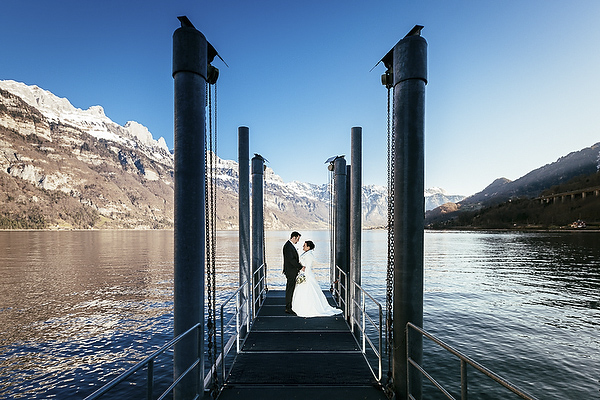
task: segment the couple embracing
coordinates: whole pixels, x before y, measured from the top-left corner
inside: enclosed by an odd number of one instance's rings
[[[328,316],[340,314],[341,310],[331,307],[320,288],[313,270],[313,266],[315,259],[313,252],[315,246],[312,241],[305,241],[303,245],[303,253],[299,256],[295,246],[300,240],[300,233],[293,231],[290,238],[283,247],[283,254],[284,264],[283,271],[287,279],[286,288],[286,301],[285,312],[289,314],[296,315],[303,317],[309,317]],[[301,271],[305,279],[298,276]]]

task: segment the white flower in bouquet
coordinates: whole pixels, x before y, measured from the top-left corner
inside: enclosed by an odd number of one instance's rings
[[[296,279],[296,285],[304,283],[306,281],[306,277],[304,272],[300,272]]]

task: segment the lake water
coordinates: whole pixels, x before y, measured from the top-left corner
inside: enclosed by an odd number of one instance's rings
[[[173,231],[167,231],[15,231],[0,233],[0,398],[56,399],[81,399],[95,390],[99,383],[115,376],[172,338],[173,308]],[[555,233],[429,232],[425,234],[424,326],[427,330],[540,399],[600,399],[600,233]],[[384,304],[387,232],[366,230],[362,235],[363,286]],[[237,232],[219,232],[217,261],[219,300],[237,286]],[[426,367],[458,394],[459,364],[455,359],[440,352],[426,342],[424,356]],[[266,232],[269,287],[279,289],[285,285],[281,269],[281,248],[289,232]],[[318,275],[324,289],[328,287],[328,232],[303,232],[302,240],[312,240],[317,244],[316,255],[323,268]],[[503,399],[512,397],[470,372],[470,396],[474,399]],[[440,398],[426,387],[427,398]],[[128,387],[121,392],[135,391],[140,388]]]

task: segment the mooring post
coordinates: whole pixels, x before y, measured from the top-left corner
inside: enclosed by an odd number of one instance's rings
[[[349,295],[348,297],[349,283],[349,267],[347,258],[348,250],[348,206],[347,183],[347,174],[346,161],[343,156],[338,156],[334,162],[334,218],[335,224],[334,228],[335,244],[335,266],[338,266],[342,271],[346,273],[346,281],[342,282],[347,289],[340,294],[346,303],[346,307],[345,311],[347,316],[349,310],[348,305]]]
[[[256,153],[252,160],[252,275],[258,280],[264,278],[264,273],[256,274],[257,269],[264,263],[264,256],[263,252],[264,246],[264,213],[263,208],[264,196],[263,194],[264,158]],[[255,314],[257,304],[264,282],[253,290],[252,300],[254,305],[253,309]]]
[[[252,280],[251,268],[250,225],[250,186],[249,163],[249,128],[242,126],[238,128],[238,167],[239,201],[239,285],[248,282],[247,289],[242,291],[241,296],[241,302],[247,301],[251,305],[251,290]],[[242,322],[247,320],[246,308],[242,308],[240,317]],[[247,325],[244,330],[250,329]],[[243,336],[246,332],[241,332]]]
[[[178,336],[196,324],[204,322],[204,281],[205,247],[205,115],[206,100],[205,91],[207,68],[207,42],[203,34],[194,28],[187,18],[180,16],[181,26],[173,33],[173,67],[175,111],[174,146],[174,335]],[[198,369],[202,373],[190,374],[175,387],[174,400],[193,399],[198,393],[203,394],[204,348],[204,329],[198,329],[199,338],[190,336],[178,343],[174,349],[174,377],[178,377],[200,357]]]
[[[351,291],[352,299],[360,299],[361,293],[353,283],[361,285],[361,241],[362,219],[362,127],[353,127],[351,130],[351,173],[350,178],[351,182],[350,189],[350,269]],[[352,307],[352,320],[356,322],[356,318],[358,313],[355,307]],[[352,325],[353,330],[355,325]]]
[[[408,373],[407,361],[409,357],[422,364],[423,343],[421,334],[410,335],[409,343],[410,353],[408,355],[405,330],[408,322],[423,327],[424,215],[424,159],[425,87],[427,83],[427,41],[419,35],[423,26],[415,26],[408,35],[398,42],[384,60],[392,79],[388,84],[393,86],[394,105],[393,110],[394,138],[395,156],[393,161],[394,167],[394,198],[393,231],[395,247],[394,254],[393,331],[393,379],[397,399],[408,399],[408,390],[415,399],[422,399],[422,377],[420,373]]]

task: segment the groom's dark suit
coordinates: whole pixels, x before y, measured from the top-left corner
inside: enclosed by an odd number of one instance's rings
[[[292,299],[298,273],[304,267],[300,264],[298,252],[292,242],[288,240],[283,247],[283,271],[287,278],[286,289],[286,312],[291,311],[292,307]]]

